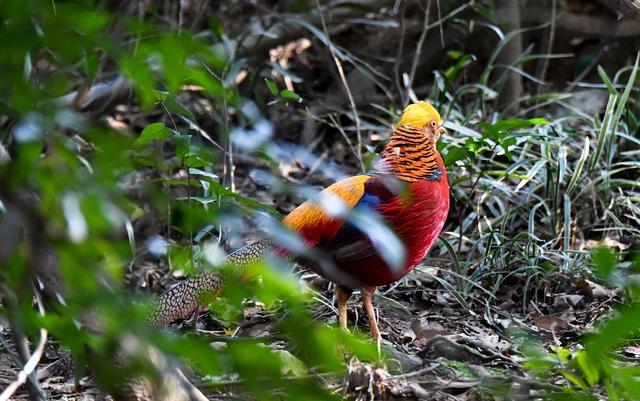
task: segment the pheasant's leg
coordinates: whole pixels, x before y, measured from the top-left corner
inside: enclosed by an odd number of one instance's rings
[[[340,327],[346,330],[347,328],[347,302],[352,294],[352,290],[341,286],[336,285],[336,294],[338,305],[338,313],[339,323]]]
[[[376,290],[376,287],[365,287],[361,289],[363,304],[365,310],[367,315],[372,337],[375,339],[378,346],[378,350],[380,350],[380,335],[377,324],[376,318],[375,311],[372,304],[372,297]]]

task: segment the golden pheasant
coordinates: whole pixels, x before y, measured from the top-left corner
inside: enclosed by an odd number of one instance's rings
[[[431,104],[421,101],[407,106],[372,172],[367,175],[359,175],[342,180],[323,190],[319,195],[340,199],[348,210],[374,213],[392,230],[406,249],[401,263],[394,265],[379,250],[367,234],[344,218],[329,213],[322,204],[310,200],[302,204],[285,217],[283,224],[301,237],[315,256],[294,256],[297,261],[335,283],[340,327],[347,328],[347,302],[354,289],[360,289],[372,336],[379,341],[379,332],[372,303],[372,297],[377,287],[397,281],[421,262],[443,228],[449,209],[449,187],[443,161],[436,148],[436,143],[444,130],[441,117]],[[162,295],[150,319],[155,326],[165,325],[176,319],[188,317],[199,305],[199,296],[203,293],[220,291],[223,285],[221,277],[215,273],[207,274],[187,280]],[[264,239],[228,255],[228,262],[240,266],[258,260],[269,250],[287,254],[269,239]]]

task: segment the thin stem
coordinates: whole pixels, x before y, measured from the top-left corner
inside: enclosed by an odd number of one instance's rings
[[[324,33],[327,39],[328,48],[335,63],[340,77],[347,94],[354,117],[356,128],[356,132],[358,144],[357,151],[357,155],[361,170],[364,172],[365,170],[362,154],[362,145],[363,147],[361,132],[361,124],[360,119],[355,102],[344,73],[342,66],[333,49],[333,45],[330,40],[329,34],[320,6],[319,1],[315,0]]]
[[[551,54],[555,37],[556,23],[556,18],[557,0],[552,0],[551,18],[550,25],[549,41],[546,52],[547,54]],[[542,69],[540,76],[539,75],[540,80],[544,82],[549,62],[549,58],[545,56]]]
[[[422,50],[429,28],[428,24],[430,16],[430,11],[432,3],[432,0],[428,0],[425,11],[422,31],[418,42],[416,46],[415,54],[411,68],[409,78],[409,87],[412,87],[417,69],[421,56]]]
[[[0,401],[8,401],[19,388],[29,379],[32,386],[32,391],[31,396],[38,400],[44,400],[44,394],[38,384],[33,373],[39,362],[43,354],[48,337],[48,333],[46,329],[40,327],[40,339],[33,353],[26,360],[22,370],[18,373],[18,377],[10,384],[5,389],[0,395]],[[45,312],[43,304],[38,292],[34,289],[35,298],[41,315],[44,316]],[[26,339],[15,338],[17,343]]]
[[[396,85],[398,92],[401,96],[402,107],[406,106],[408,96],[403,88],[402,81],[400,77],[400,68],[404,45],[404,34],[405,20],[404,16],[405,12],[405,2],[402,2],[399,13],[399,25],[400,35],[394,66],[394,74]]]

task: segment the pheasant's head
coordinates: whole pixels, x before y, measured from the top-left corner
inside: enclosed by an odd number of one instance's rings
[[[442,125],[442,118],[436,109],[429,103],[425,101],[419,101],[406,107],[395,129],[406,127],[412,130],[420,130],[424,136],[424,138],[434,143],[438,141],[440,135],[446,133],[446,131]]]
[[[375,167],[376,171],[383,173],[392,174],[399,179],[410,182],[421,180],[441,181],[441,177],[446,176],[442,162],[435,145],[441,134],[445,133],[441,116],[429,102],[419,101],[406,107],[388,142],[382,152],[381,157]]]

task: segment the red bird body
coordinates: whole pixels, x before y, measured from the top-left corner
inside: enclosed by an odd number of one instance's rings
[[[371,297],[376,287],[397,281],[421,262],[443,228],[449,211],[449,189],[445,167],[435,145],[443,131],[441,117],[432,106],[425,102],[417,102],[406,109],[383,152],[373,174],[354,176],[335,183],[321,192],[320,196],[342,202],[342,209],[375,213],[397,236],[405,249],[405,256],[401,266],[391,267],[365,231],[357,228],[341,213],[330,213],[324,204],[313,201],[307,201],[294,210],[282,222],[302,237],[315,254],[304,256],[299,259],[302,263],[337,284],[340,324],[346,328],[346,301],[354,288],[363,289],[363,299],[374,338],[379,336],[371,302]],[[329,264],[320,261],[329,258]]]
[[[321,248],[329,253],[337,269],[333,273],[322,270],[321,266],[310,263],[311,267],[330,280],[346,287],[351,287],[354,281],[363,286],[381,286],[397,281],[421,262],[443,228],[449,209],[449,192],[446,174],[442,165],[443,174],[440,181],[423,180],[409,183],[400,194],[392,193],[379,176],[362,176],[350,177],[331,186],[324,190],[324,194],[336,194],[336,188],[349,187],[353,194],[360,194],[358,201],[351,206],[356,209],[365,208],[378,214],[381,218],[399,238],[405,247],[406,254],[404,263],[400,269],[389,266],[375,250],[374,246],[364,233],[350,226],[346,228],[343,220],[335,218],[308,220],[308,224],[291,223],[298,213],[309,213],[308,208],[297,209],[288,216],[285,222],[305,239],[308,246]],[[344,249],[358,243],[363,243],[360,247],[345,255]],[[373,205],[362,201],[368,198],[374,198]]]
[[[446,220],[449,208],[449,191],[445,173],[444,180],[439,182],[429,181],[420,181],[409,184],[406,197],[397,195],[376,207],[376,211],[380,214],[382,218],[397,235],[405,247],[406,253],[405,263],[401,270],[391,268],[376,253],[356,263],[349,263],[339,264],[339,268],[358,278],[361,283],[366,286],[379,286],[393,283],[408,273],[423,260],[426,254],[434,243],[442,229]]]

